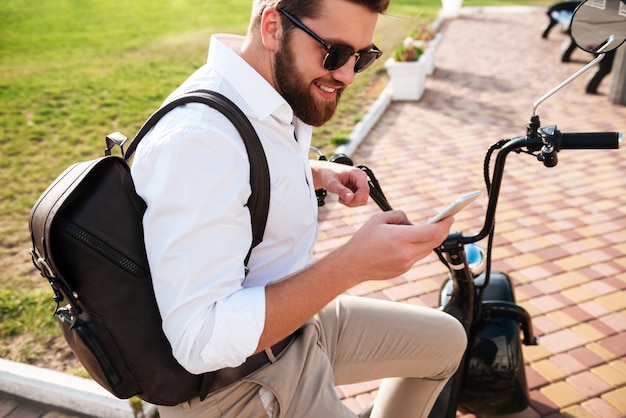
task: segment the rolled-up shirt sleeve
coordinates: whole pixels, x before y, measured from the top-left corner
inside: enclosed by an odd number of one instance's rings
[[[250,248],[252,238],[250,213],[246,205],[250,192],[248,155],[236,130],[223,121],[222,116],[204,109],[204,105],[187,105],[183,114],[177,108],[165,117],[177,123],[161,124],[141,143],[133,163],[132,172],[138,194],[147,202],[144,224],[146,247],[157,301],[163,321],[163,329],[171,344],[175,358],[189,371],[196,374],[239,365],[256,349],[265,322],[265,289],[261,286],[244,288],[245,272],[244,259]],[[206,126],[218,125],[207,134]]]

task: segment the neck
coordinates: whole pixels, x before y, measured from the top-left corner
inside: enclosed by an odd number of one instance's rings
[[[276,89],[276,85],[274,77],[272,54],[271,52],[264,48],[262,42],[256,40],[248,36],[245,41],[239,54],[248,64],[252,67]]]

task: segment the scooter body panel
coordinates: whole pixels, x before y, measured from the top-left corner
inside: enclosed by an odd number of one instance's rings
[[[470,334],[471,347],[467,356],[464,378],[459,400],[463,407],[479,415],[492,415],[509,414],[522,411],[529,405],[529,395],[524,366],[519,322],[520,318],[510,315],[507,310],[489,309],[489,305],[515,305],[514,290],[510,279],[506,274],[492,271],[488,286],[484,289],[482,315],[476,319]],[[447,303],[453,284],[449,278],[442,287],[440,295],[441,307]],[[476,287],[484,284],[484,273],[475,278]]]

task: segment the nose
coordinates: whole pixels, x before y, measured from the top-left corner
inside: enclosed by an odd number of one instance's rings
[[[333,77],[338,81],[342,82],[346,85],[352,84],[354,80],[356,73],[354,72],[354,68],[357,58],[353,55],[343,66],[333,71],[332,72]]]

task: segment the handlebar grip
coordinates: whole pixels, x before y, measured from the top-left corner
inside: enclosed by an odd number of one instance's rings
[[[622,141],[622,132],[591,132],[589,133],[562,133],[559,149],[618,149]]]

